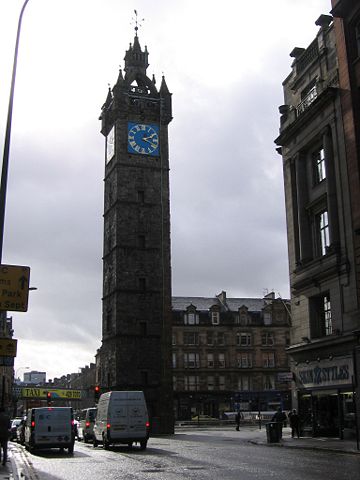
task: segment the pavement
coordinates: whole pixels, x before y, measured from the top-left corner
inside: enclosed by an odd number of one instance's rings
[[[257,429],[252,431],[251,438],[247,439],[251,443],[258,445],[267,445],[271,447],[295,448],[307,450],[316,450],[334,452],[339,453],[360,455],[360,451],[357,447],[357,443],[356,438],[346,440],[342,440],[338,438],[320,437],[309,437],[291,438],[291,428],[284,428],[282,439],[277,443],[267,443],[266,429],[264,426],[261,430]]]

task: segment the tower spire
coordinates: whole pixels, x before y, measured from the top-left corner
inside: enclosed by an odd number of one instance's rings
[[[138,30],[142,25],[143,21],[144,23],[144,19],[143,17],[140,21],[138,18],[138,13],[136,9],[134,9],[135,17],[132,18],[132,24],[134,24],[135,36],[135,37],[139,36],[137,34]]]

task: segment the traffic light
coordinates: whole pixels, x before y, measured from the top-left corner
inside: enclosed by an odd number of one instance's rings
[[[100,395],[100,388],[97,384],[94,388],[94,397],[95,403],[97,403],[99,399]]]
[[[52,396],[51,392],[47,392],[46,394],[47,400],[47,405],[50,406],[51,406],[51,402]]]

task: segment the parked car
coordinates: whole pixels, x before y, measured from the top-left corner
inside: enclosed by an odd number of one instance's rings
[[[78,440],[84,440],[85,443],[88,443],[89,441],[93,441],[94,436],[93,432],[97,411],[97,407],[92,407],[94,408],[89,408],[81,410],[78,417],[78,432],[77,436]]]
[[[192,417],[191,420],[196,421],[216,421],[219,419],[215,418],[214,418],[208,415],[204,415],[200,414]]]
[[[16,437],[17,443],[19,443],[24,446],[25,432],[26,416],[24,416],[21,420],[21,421],[18,427],[17,426]]]
[[[22,420],[22,419],[20,416],[19,418],[15,418],[11,421],[11,425],[9,439],[12,441],[16,440],[17,436],[17,429],[20,424]]]

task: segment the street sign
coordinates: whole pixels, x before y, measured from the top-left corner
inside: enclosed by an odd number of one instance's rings
[[[1,356],[0,359],[0,366],[8,366],[13,367],[14,365],[14,357],[9,357]]]
[[[0,310],[7,311],[15,311],[26,312],[28,308],[28,296],[29,288],[30,268],[25,266],[4,265],[0,265]]]
[[[0,338],[0,357],[3,356],[16,357],[17,347],[17,341],[16,339],[4,338]]]

